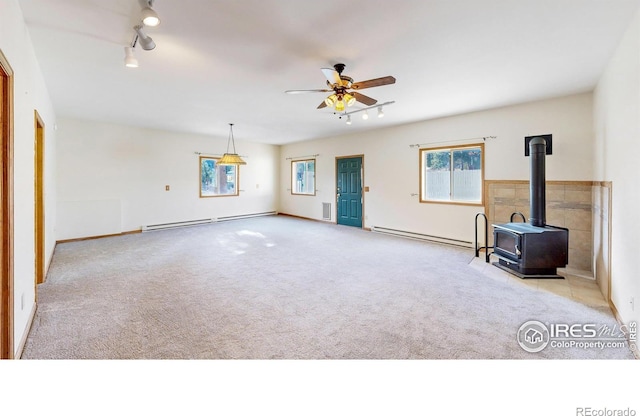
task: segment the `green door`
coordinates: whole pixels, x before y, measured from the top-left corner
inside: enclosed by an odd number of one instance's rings
[[[337,223],[343,225],[362,227],[362,157],[345,158],[337,159]]]

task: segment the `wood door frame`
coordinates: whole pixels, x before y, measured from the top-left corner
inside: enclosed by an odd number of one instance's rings
[[[13,274],[14,268],[13,243],[14,239],[13,220],[14,216],[13,207],[13,119],[13,104],[14,100],[13,79],[13,71],[4,54],[0,50],[0,112],[0,162],[1,166],[0,193],[0,247],[0,359],[14,359],[14,278]]]
[[[45,125],[37,110],[34,110],[34,131],[35,135],[34,140],[34,209],[34,235],[35,271],[36,301],[37,299],[37,285],[44,282],[46,278],[45,265],[45,220],[44,181],[44,161],[45,139]]]
[[[361,224],[361,228],[365,229],[365,202],[364,195],[365,191],[364,180],[364,154],[356,154],[358,155],[340,156],[335,156],[335,167],[334,171],[335,175],[334,184],[334,200],[336,200],[335,215],[336,220],[336,224],[339,224],[338,207],[338,195],[337,191],[338,175],[338,164],[339,160],[343,159],[356,158],[360,158],[361,172],[361,176],[360,180],[361,184],[361,209],[362,213]]]

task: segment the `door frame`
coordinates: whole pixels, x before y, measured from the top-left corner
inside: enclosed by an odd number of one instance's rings
[[[35,281],[35,292],[37,301],[37,285],[42,283],[46,280],[45,263],[45,224],[44,173],[45,135],[45,125],[37,110],[34,110],[34,203],[34,225]]]
[[[13,71],[5,55],[0,51],[0,119],[0,199],[0,288],[0,359],[14,359],[14,257],[13,200],[13,166],[14,160],[13,153],[14,87]]]
[[[335,156],[335,167],[334,172],[335,176],[334,181],[334,200],[336,201],[335,208],[335,214],[336,222],[339,226],[338,219],[339,221],[338,210],[338,194],[337,190],[338,176],[338,164],[339,160],[343,159],[356,158],[360,158],[361,175],[360,179],[361,185],[361,209],[362,215],[361,228],[365,229],[365,200],[364,195],[365,191],[364,180],[364,154],[355,154],[357,155],[339,156]]]

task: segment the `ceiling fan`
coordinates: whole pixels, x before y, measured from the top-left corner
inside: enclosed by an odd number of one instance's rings
[[[320,92],[331,93],[317,108],[334,107],[336,111],[340,112],[344,111],[345,107],[354,105],[357,102],[370,106],[376,104],[377,100],[362,94],[356,91],[362,89],[381,86],[395,83],[396,79],[392,76],[387,76],[354,83],[352,78],[342,74],[346,64],[338,63],[332,68],[320,68],[327,80],[328,89],[296,90],[288,90],[284,92],[291,94]]]

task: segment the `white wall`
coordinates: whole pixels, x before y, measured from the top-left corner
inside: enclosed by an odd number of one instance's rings
[[[34,204],[34,110],[38,111],[45,125],[45,193],[45,219],[46,229],[45,254],[47,267],[55,245],[52,231],[55,226],[55,151],[55,114],[27,31],[18,0],[0,0],[0,49],[8,60],[14,74],[14,118],[13,122],[14,134],[14,346],[18,349],[26,333],[29,318],[35,304]]]
[[[487,136],[498,136],[485,142],[485,179],[529,180],[529,160],[524,155],[524,136],[553,133],[553,154],[546,158],[546,180],[593,180],[592,164],[593,150],[592,94],[587,93],[572,96],[427,121],[401,126],[332,138],[292,144],[282,146],[280,161],[281,176],[279,189],[281,202],[280,212],[316,219],[322,219],[322,202],[331,202],[335,213],[335,156],[364,155],[364,185],[370,187],[370,192],[364,194],[364,227],[379,226],[474,242],[474,216],[484,208],[477,206],[466,206],[419,203],[419,197],[411,195],[419,193],[419,150],[410,144],[437,143],[448,145],[462,144],[457,140]],[[290,195],[290,161],[286,158],[318,154],[316,170],[318,194],[314,197]],[[350,128],[345,123],[345,132]],[[393,113],[389,109],[387,118]]]
[[[228,137],[212,137],[61,118],[58,123],[57,140],[58,170],[58,218],[56,238],[62,240],[139,230],[144,225],[277,211],[278,200],[275,190],[279,174],[277,162],[280,147],[243,141],[236,139],[236,149],[241,156],[246,156],[247,165],[240,167],[240,197],[199,198],[199,156],[195,153],[220,154],[226,151]],[[170,185],[170,191],[165,191],[165,185]]]
[[[596,135],[595,144],[595,171],[597,180],[612,181],[611,268],[611,299],[624,322],[640,321],[640,286],[638,274],[638,257],[640,238],[640,223],[638,216],[640,205],[640,174],[638,168],[638,163],[640,152],[640,10],[636,15],[601,78],[594,93],[594,114]],[[630,303],[631,298],[635,298],[635,307]]]

